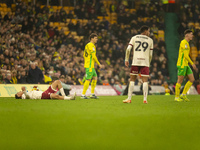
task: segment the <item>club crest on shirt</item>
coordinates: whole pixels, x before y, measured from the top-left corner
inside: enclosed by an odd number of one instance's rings
[[[187,44],[185,44],[185,48],[188,48]]]

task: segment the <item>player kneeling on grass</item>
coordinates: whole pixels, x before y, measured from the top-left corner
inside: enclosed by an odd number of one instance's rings
[[[147,104],[148,86],[149,68],[152,57],[153,51],[153,40],[149,37],[150,33],[150,31],[149,27],[145,26],[142,26],[140,30],[141,34],[139,35],[133,36],[130,41],[126,51],[125,64],[127,68],[129,65],[129,58],[130,52],[133,48],[133,57],[130,75],[130,80],[128,92],[128,98],[125,100],[123,100],[123,103],[131,103],[132,92],[133,92],[135,81],[139,73],[141,74],[143,83],[143,93],[144,97],[143,102]]]
[[[26,88],[24,87],[20,88],[23,90],[21,91],[16,94],[15,93],[15,98],[18,99],[51,99],[68,100],[75,100],[76,94],[75,92],[73,96],[66,96],[64,92],[63,88],[60,81],[58,80],[57,80],[53,82],[46,91],[43,91],[45,92],[37,90],[37,86],[32,87],[35,88],[31,91],[30,92],[26,91]],[[61,96],[57,94],[56,95],[57,89],[61,92],[62,96]]]

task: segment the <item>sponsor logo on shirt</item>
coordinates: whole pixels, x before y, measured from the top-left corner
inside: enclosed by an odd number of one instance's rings
[[[136,58],[139,60],[145,60],[145,58]]]

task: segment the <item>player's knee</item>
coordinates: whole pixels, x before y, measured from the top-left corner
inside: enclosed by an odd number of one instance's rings
[[[62,83],[61,82],[60,80],[59,80],[57,80],[55,81],[57,85]]]
[[[59,95],[55,94],[54,97],[54,99],[58,99],[59,97]]]
[[[193,83],[195,80],[194,78],[190,79],[189,81]]]
[[[61,81],[57,80],[54,82],[61,83],[59,82]]]
[[[52,95],[51,93],[51,99],[57,99],[57,97],[58,95],[53,93]]]

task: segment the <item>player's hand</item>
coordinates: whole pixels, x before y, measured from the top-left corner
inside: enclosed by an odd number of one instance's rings
[[[195,64],[192,65],[192,66],[195,71],[197,72],[198,70]]]
[[[21,87],[22,91],[26,91],[26,88],[25,87]]]
[[[128,67],[129,66],[129,62],[127,61],[125,61],[125,66]]]
[[[99,64],[100,69],[104,67],[104,66],[100,64],[100,66]]]

